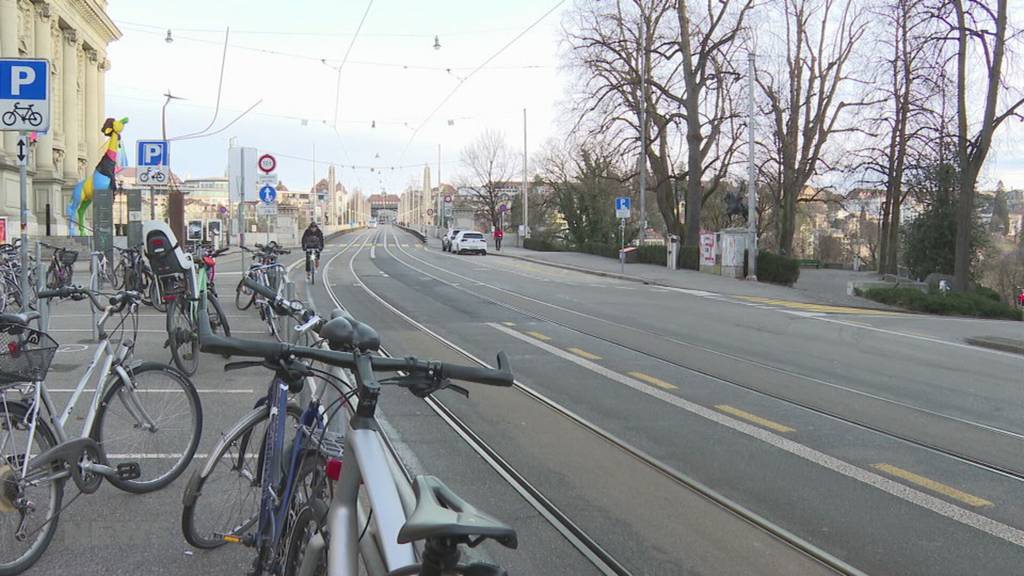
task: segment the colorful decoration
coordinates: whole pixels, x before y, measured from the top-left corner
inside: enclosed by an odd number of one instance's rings
[[[84,218],[87,210],[92,201],[94,191],[109,189],[116,192],[116,185],[115,174],[122,170],[125,154],[121,153],[121,163],[118,162],[120,153],[123,149],[121,135],[128,118],[117,120],[108,117],[104,122],[101,132],[109,138],[103,148],[102,154],[93,173],[89,176],[75,185],[72,192],[72,197],[67,207],[69,235],[85,235]]]

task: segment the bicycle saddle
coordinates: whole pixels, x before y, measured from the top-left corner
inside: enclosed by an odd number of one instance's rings
[[[417,501],[414,511],[400,530],[397,539],[399,543],[406,543],[434,538],[452,538],[470,540],[474,538],[491,538],[508,548],[516,549],[518,544],[515,530],[476,509],[449,489],[442,481],[433,476],[420,475],[415,478],[414,489]]]
[[[353,318],[349,313],[339,308],[333,311],[331,315],[332,320],[328,322],[320,332],[321,336],[328,339],[332,349],[345,349],[358,348],[361,352],[372,351],[378,351],[380,346],[380,337],[374,328]],[[326,335],[323,331],[339,319],[345,320],[351,331],[350,335],[339,334],[337,341],[333,338]]]
[[[32,310],[22,313],[0,313],[0,324],[16,324],[24,326],[26,325],[31,321],[40,317],[40,313]]]

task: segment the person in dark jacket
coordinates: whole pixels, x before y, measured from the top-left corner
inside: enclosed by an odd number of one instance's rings
[[[304,232],[301,239],[301,243],[303,250],[308,250],[312,249],[316,251],[315,256],[316,268],[319,268],[320,257],[320,253],[323,249],[324,245],[324,238],[322,230],[318,227],[315,221],[310,223]]]

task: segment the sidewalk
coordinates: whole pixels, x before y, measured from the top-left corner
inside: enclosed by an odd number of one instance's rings
[[[791,300],[808,303],[886,310],[898,309],[845,293],[849,280],[866,280],[875,276],[870,272],[855,272],[847,270],[801,269],[800,279],[794,287],[735,279],[689,270],[670,270],[666,267],[650,264],[625,264],[625,274],[620,273],[620,264],[617,260],[594,255],[574,252],[542,252],[529,250],[505,244],[500,251],[488,251],[489,255],[502,256],[609,277],[669,287],[704,291],[727,295],[742,296],[755,296]],[[433,247],[441,248],[439,240],[431,238],[428,243]]]

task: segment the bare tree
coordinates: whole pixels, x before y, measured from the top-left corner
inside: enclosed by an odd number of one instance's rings
[[[777,77],[768,72],[759,71],[757,82],[768,101],[775,146],[771,153],[780,175],[778,212],[776,216],[779,253],[791,255],[796,225],[797,206],[810,179],[821,171],[831,168],[824,155],[825,144],[837,134],[860,131],[854,124],[845,121],[848,109],[864,106],[869,103],[863,99],[845,100],[843,91],[853,79],[846,73],[846,66],[865,31],[864,20],[856,11],[852,0],[784,0],[785,39],[783,72]]]
[[[979,174],[990,149],[994,132],[1009,117],[1020,117],[1018,111],[1024,103],[1024,98],[1017,99],[1001,110],[999,104],[1000,89],[1005,87],[1003,73],[1007,39],[1008,0],[951,0],[954,21],[949,23],[956,40],[957,146],[957,157],[960,169],[960,183],[954,263],[954,289],[962,291],[968,287],[972,257],[971,234],[975,216],[975,188]],[[979,66],[976,62],[968,63],[971,48],[979,49],[983,55],[984,89],[984,108],[980,124],[972,127],[968,112],[968,67]],[[990,6],[995,1],[995,10]]]
[[[476,140],[462,150],[460,161],[466,172],[462,183],[464,188],[470,192],[477,215],[487,220],[493,226],[498,227],[500,220],[499,205],[501,201],[502,190],[508,189],[510,180],[514,177],[518,168],[518,155],[508,144],[502,132],[494,130],[486,130],[478,136]]]
[[[686,141],[687,154],[685,232],[684,245],[698,245],[700,230],[701,208],[705,199],[713,194],[731,166],[731,160],[740,143],[731,91],[734,79],[740,75],[729,68],[736,55],[737,39],[745,24],[744,20],[754,5],[753,0],[732,1],[728,0],[708,1],[702,11],[691,11],[687,0],[679,0],[675,6],[679,25],[678,50],[683,79],[683,90],[680,96],[653,80],[654,86],[663,90],[668,98],[682,106],[685,111]],[[721,140],[725,140],[724,155],[716,154],[713,158],[718,170],[713,177],[706,195],[703,185],[707,161],[712,150],[722,151]],[[723,129],[733,128],[731,134],[723,134]]]

